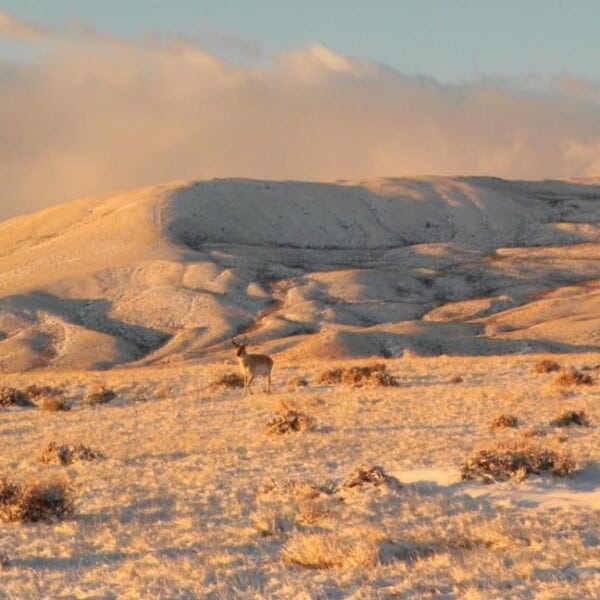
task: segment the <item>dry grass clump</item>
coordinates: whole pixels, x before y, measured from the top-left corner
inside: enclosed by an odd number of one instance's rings
[[[300,479],[289,479],[279,480],[272,478],[267,478],[258,489],[257,504],[257,510],[252,517],[252,522],[254,526],[263,537],[279,535],[294,531],[307,525],[313,526],[329,518],[334,511],[334,505],[337,500],[332,497],[332,488],[318,485],[310,480]]]
[[[237,373],[230,372],[223,375],[218,378],[211,383],[211,389],[223,389],[244,388],[244,380],[242,376]]]
[[[258,492],[259,509],[253,519],[254,526],[258,529],[263,536],[286,532],[306,525],[311,526],[318,524],[331,517],[340,500],[332,495],[335,489],[333,485],[319,485],[312,481],[303,479],[298,480],[294,479],[278,480],[270,478],[264,481]]]
[[[570,367],[561,370],[554,382],[557,385],[561,386],[584,385],[589,385],[593,384],[593,380],[591,376],[578,370],[574,367]]]
[[[554,372],[560,370],[560,365],[556,361],[549,359],[543,359],[533,365],[532,370],[535,373],[540,373],[538,374]]]
[[[0,406],[7,408],[12,407],[33,407],[35,405],[24,391],[10,387],[0,387]]]
[[[316,380],[318,384],[336,384],[340,383],[356,387],[361,387],[366,385],[385,386],[398,386],[398,380],[387,372],[387,366],[383,363],[373,363],[375,364],[364,366],[355,366],[344,369],[340,368],[330,369],[320,374]]]
[[[34,522],[41,521],[55,521],[72,512],[74,507],[74,492],[67,482],[61,479],[55,479],[42,482],[30,482],[23,484],[9,482],[5,480],[0,481],[0,519],[7,521]]]
[[[90,461],[103,457],[100,453],[82,444],[68,445],[59,445],[54,442],[50,442],[42,451],[39,458],[40,462],[47,464],[58,464],[65,465],[80,461]]]
[[[360,566],[372,566],[378,563],[379,557],[379,544],[377,540],[367,536],[345,536],[332,532],[325,533],[300,533],[289,539],[282,551],[282,557],[285,562],[298,565],[312,569],[346,568]]]
[[[89,406],[93,406],[101,404],[105,404],[115,399],[117,395],[115,391],[104,387],[100,387],[95,389],[86,395],[83,400],[83,403]]]
[[[268,422],[266,426],[266,433],[274,435],[279,435],[294,432],[301,432],[311,430],[314,426],[315,423],[312,417],[304,413],[291,409],[285,412],[285,413],[278,415]]]
[[[71,410],[72,406],[64,397],[52,394],[54,395],[43,396],[37,399],[38,406],[43,410],[46,411],[67,411]]]
[[[504,481],[510,479],[523,480],[530,474],[539,474],[545,471],[549,471],[554,475],[563,477],[572,474],[577,468],[576,462],[569,453],[549,448],[538,443],[522,440],[518,442],[496,444],[488,448],[481,448],[466,459],[461,466],[461,473],[462,479],[472,479],[481,478],[486,482]]]
[[[513,415],[503,413],[495,417],[490,424],[490,428],[493,430],[507,428],[514,428],[518,427],[518,418]]]
[[[363,490],[369,488],[376,488],[381,486],[385,486],[389,488],[398,489],[401,487],[401,483],[394,477],[387,474],[383,468],[379,466],[370,466],[362,464],[352,470],[339,487],[343,490],[354,489]]]
[[[566,410],[549,423],[550,425],[556,427],[566,427],[571,425],[575,425],[589,427],[591,422],[585,411],[581,410],[578,411],[574,410]]]

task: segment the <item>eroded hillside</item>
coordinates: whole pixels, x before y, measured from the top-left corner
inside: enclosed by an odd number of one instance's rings
[[[286,356],[334,357],[368,355],[399,356],[408,349],[421,354],[488,354],[536,351],[595,351],[600,345],[600,184],[596,182],[513,182],[492,178],[422,178],[320,183],[219,180],[154,187],[98,199],[85,199],[0,224],[0,370],[9,371],[39,367],[100,368],[136,361],[141,364],[216,357],[234,334],[247,333],[253,343]]]

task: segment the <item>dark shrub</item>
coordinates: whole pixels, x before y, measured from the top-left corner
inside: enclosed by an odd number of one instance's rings
[[[556,427],[566,427],[571,425],[575,425],[588,427],[591,423],[589,418],[583,410],[578,411],[572,410],[566,410],[549,423],[550,425]]]
[[[537,474],[546,471],[558,476],[566,476],[572,474],[576,469],[576,462],[568,453],[552,449],[539,444],[523,440],[515,443],[494,445],[488,448],[479,449],[464,461],[461,467],[461,474],[463,479],[473,479],[480,478],[487,482],[501,481],[513,478],[524,479],[530,474]]]
[[[277,416],[267,423],[266,432],[269,434],[279,435],[294,432],[298,432],[310,430],[314,427],[314,419],[306,414],[293,410],[289,410],[283,414]]]
[[[34,522],[41,521],[54,521],[72,512],[74,505],[74,496],[73,491],[65,481],[56,479],[43,482],[30,482],[23,485],[9,482],[5,480],[0,482],[0,518],[9,521]]]
[[[534,364],[531,370],[536,373],[547,373],[554,372],[560,370],[560,365],[556,361],[548,359],[544,359]]]
[[[91,392],[84,397],[84,404],[92,406],[108,403],[116,398],[117,394],[113,390],[103,387],[102,387]]]
[[[555,381],[556,385],[564,386],[581,385],[589,385],[593,384],[593,379],[589,374],[578,371],[575,367],[570,367],[562,370],[558,375]]]
[[[242,376],[236,373],[226,373],[211,383],[211,389],[219,389],[226,388],[224,389],[244,388],[244,380]]]
[[[81,444],[69,445],[61,445],[51,442],[42,451],[40,457],[40,462],[48,464],[59,464],[64,465],[79,461],[89,461],[101,458],[101,454]]]
[[[29,398],[25,392],[15,388],[9,387],[0,387],[0,406],[8,408],[9,407],[34,407],[35,405]]]
[[[518,427],[518,418],[513,415],[505,414],[500,414],[492,420],[490,426],[492,430],[506,428],[514,428]]]

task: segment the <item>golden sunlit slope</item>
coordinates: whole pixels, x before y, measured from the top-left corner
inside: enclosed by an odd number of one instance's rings
[[[531,349],[560,351],[595,350],[599,344],[600,185],[595,181],[510,182],[494,178],[426,178],[327,183],[220,180],[174,184],[75,202],[0,223],[0,369],[11,371],[41,366],[84,368],[109,366],[131,361],[158,362],[215,355],[233,334],[245,332],[272,351],[319,356],[400,355],[406,349],[425,354],[523,352]]]

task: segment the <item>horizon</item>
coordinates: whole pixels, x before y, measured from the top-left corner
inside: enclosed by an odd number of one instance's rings
[[[268,3],[229,5],[180,1],[168,8],[160,3],[131,3],[119,13],[111,3],[60,1],[46,7],[29,1],[5,1],[0,8],[0,123],[4,132],[0,168],[0,220],[70,200],[185,179],[239,178],[312,181],[421,176],[484,176],[526,180],[588,178],[600,174],[600,61],[590,33],[596,6],[587,1],[568,11],[556,4],[529,2],[517,22],[511,17],[515,3],[501,7],[483,7],[467,0],[434,12],[406,3],[381,3],[373,11],[355,2],[342,14],[340,2],[329,3],[319,14],[315,3],[293,4],[299,25],[289,18],[290,2],[275,8]],[[326,26],[338,14],[346,28]],[[560,39],[553,34],[559,26],[566,32]]]

